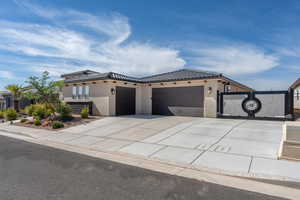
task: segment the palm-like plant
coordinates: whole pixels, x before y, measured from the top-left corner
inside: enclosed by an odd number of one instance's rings
[[[22,97],[22,94],[23,90],[21,85],[15,84],[10,84],[12,85],[7,85],[5,88],[12,93],[13,97],[14,105],[15,110],[19,111],[19,103]]]

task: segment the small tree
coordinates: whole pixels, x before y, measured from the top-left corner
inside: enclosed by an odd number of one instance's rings
[[[25,93],[25,96],[33,101],[37,103],[55,104],[59,103],[59,93],[61,85],[56,81],[51,81],[50,78],[49,74],[46,70],[42,75],[41,77],[33,76],[31,77],[25,82],[28,83],[30,89]]]
[[[15,110],[18,111],[19,111],[19,104],[22,97],[23,91],[22,86],[17,84],[10,84],[12,85],[7,85],[5,88],[12,93],[13,97],[14,105]]]

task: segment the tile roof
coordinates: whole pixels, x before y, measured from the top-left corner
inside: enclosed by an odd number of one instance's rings
[[[215,78],[223,76],[221,75],[223,74],[212,72],[199,71],[186,69],[182,69],[176,71],[164,73],[146,77],[141,78],[142,81],[145,82],[149,83],[153,82],[172,81],[189,80],[200,79]]]
[[[193,70],[183,69],[177,71],[169,72],[155,75],[139,78],[132,77],[112,72],[106,73],[100,73],[88,75],[83,75],[81,76],[68,79],[65,80],[66,83],[70,83],[82,81],[87,81],[98,80],[109,79],[127,81],[135,82],[140,83],[149,83],[167,81],[193,80],[198,79],[216,78],[222,76],[222,74],[213,72],[209,72],[199,71]],[[61,77],[65,77],[70,74],[66,74]],[[69,75],[80,74],[78,73],[73,73]]]
[[[65,83],[73,83],[85,81],[92,81],[109,79],[116,80],[133,82],[138,83],[150,83],[163,82],[174,81],[193,80],[197,80],[215,78],[224,78],[225,80],[233,82],[245,88],[252,90],[252,89],[242,84],[225,77],[220,73],[212,72],[201,71],[188,69],[183,69],[179,70],[155,75],[139,78],[137,78],[120,74],[114,72],[102,73],[95,72],[89,73],[82,73],[86,71],[92,72],[88,70],[63,75],[62,77],[65,77],[74,75],[82,74],[81,76],[73,77],[66,79],[65,78]]]

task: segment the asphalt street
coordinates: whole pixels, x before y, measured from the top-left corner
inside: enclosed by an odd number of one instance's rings
[[[0,200],[130,200],[157,200],[161,199],[172,200],[222,200],[258,200],[281,199],[283,198],[274,197],[205,182],[164,174],[100,159],[93,158],[70,152],[55,149],[10,138],[0,136]]]

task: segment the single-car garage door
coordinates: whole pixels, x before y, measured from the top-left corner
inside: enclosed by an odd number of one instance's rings
[[[191,87],[182,87],[160,88],[152,88],[152,114],[163,115],[169,115],[190,116],[198,116],[203,117],[204,103],[204,86],[193,86]]]
[[[135,88],[123,87],[116,87],[116,115],[130,115],[135,114],[136,97],[136,93]]]

